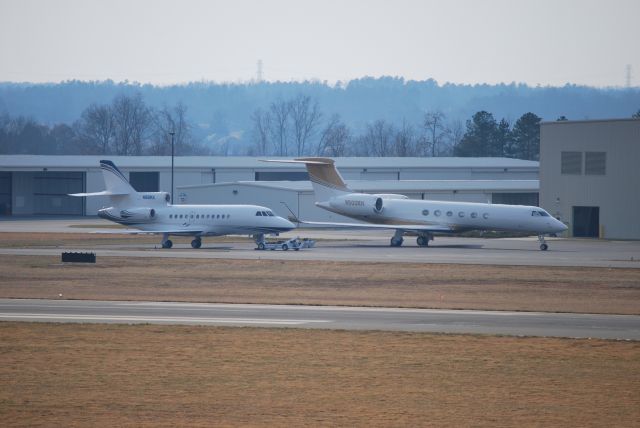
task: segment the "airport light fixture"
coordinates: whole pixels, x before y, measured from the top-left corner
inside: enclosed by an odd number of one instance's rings
[[[170,195],[171,199],[171,203],[173,206],[174,185],[174,138],[175,132],[170,132],[171,138],[171,190]]]

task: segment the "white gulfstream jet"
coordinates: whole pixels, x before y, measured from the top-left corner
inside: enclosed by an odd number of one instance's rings
[[[474,230],[487,230],[525,232],[538,235],[541,250],[547,250],[548,246],[543,237],[547,234],[557,233],[567,230],[566,226],[539,207],[443,201],[411,200],[405,195],[356,193],[349,189],[335,167],[333,159],[323,158],[301,158],[293,160],[275,160],[267,162],[301,163],[306,166],[315,194],[316,206],[341,215],[362,221],[369,224],[355,223],[299,222],[306,224],[329,226],[395,229],[395,234],[391,239],[391,246],[401,246],[403,242],[403,234],[408,233],[417,234],[417,245],[426,247],[435,234],[448,234]]]
[[[286,219],[275,215],[269,208],[252,205],[170,205],[170,194],[163,192],[137,192],[114,164],[108,160],[101,160],[100,165],[107,190],[101,192],[72,194],[71,196],[85,197],[90,196],[107,196],[111,206],[98,210],[98,216],[120,224],[134,227],[140,231],[124,233],[141,233],[162,234],[162,248],[172,248],[172,242],[168,236],[194,236],[190,246],[194,248],[201,248],[201,237],[235,234],[253,235],[258,244],[264,241],[264,234],[276,234],[294,229],[295,225]]]

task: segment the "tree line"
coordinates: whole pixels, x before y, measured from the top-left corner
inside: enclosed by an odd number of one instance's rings
[[[181,103],[171,107],[166,106],[160,109],[153,109],[146,104],[139,93],[132,96],[124,95],[116,96],[110,104],[91,104],[82,112],[81,117],[71,124],[58,124],[49,126],[23,116],[13,117],[6,113],[0,116],[0,154],[65,154],[134,156],[141,155],[167,155],[171,153],[171,132],[174,132],[174,145],[176,152],[184,155],[207,154],[209,152],[192,138],[192,126],[187,117],[187,108]]]
[[[280,98],[264,107],[255,109],[249,116],[249,128],[241,137],[193,132],[197,129],[188,116],[188,109],[183,103],[155,109],[146,104],[141,93],[131,95],[119,94],[108,104],[91,104],[83,110],[79,118],[70,124],[47,125],[23,116],[12,117],[7,113],[0,115],[0,154],[74,154],[97,155],[169,155],[171,151],[171,133],[173,133],[175,152],[178,156],[196,155],[305,156],[414,156],[507,157],[531,160],[539,160],[540,117],[529,111],[512,123],[506,118],[497,119],[488,111],[478,111],[463,124],[461,120],[448,118],[444,112],[437,110],[423,112],[417,123],[403,118],[396,124],[386,119],[373,120],[356,129],[348,126],[339,114],[326,115],[312,96],[301,93],[287,99]],[[557,120],[567,120],[563,115]]]
[[[289,100],[278,100],[271,103],[267,109],[256,109],[251,116],[253,145],[249,154],[264,156],[295,156],[310,155],[335,157],[342,156],[397,156],[401,157],[414,156],[509,157],[532,160],[539,159],[539,127],[541,118],[530,112],[523,115],[513,124],[503,118],[498,122],[491,113],[484,111],[476,112],[464,127],[458,120],[449,121],[442,111],[429,111],[424,113],[419,123],[410,123],[404,118],[400,124],[394,124],[382,119],[367,123],[361,133],[356,134],[344,123],[339,115],[333,114],[323,124],[323,115],[317,103],[306,95],[299,95]]]

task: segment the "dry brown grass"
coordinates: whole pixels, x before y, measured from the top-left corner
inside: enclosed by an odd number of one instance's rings
[[[191,327],[181,326],[67,325],[19,323],[0,323],[0,420],[4,426],[307,426],[311,425],[382,426],[637,426],[640,416],[640,342],[519,338],[372,332],[346,332],[276,329]]]
[[[95,265],[61,264],[58,256],[0,256],[0,298],[57,298],[59,294],[68,299],[185,301],[196,302],[388,306],[394,307],[449,308],[631,314],[640,314],[640,270],[634,269],[548,267],[541,271],[540,267],[418,264],[362,263],[319,261],[261,260],[133,258],[103,257]]]

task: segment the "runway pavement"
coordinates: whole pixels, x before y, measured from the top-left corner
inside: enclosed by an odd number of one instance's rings
[[[248,326],[351,330],[373,330],[419,332],[486,334],[525,336],[640,340],[640,316],[550,313],[482,311],[435,310],[277,305],[249,305],[143,302],[44,300],[0,299],[0,320],[78,323],[112,323],[133,324],[140,323],[165,324]]]

